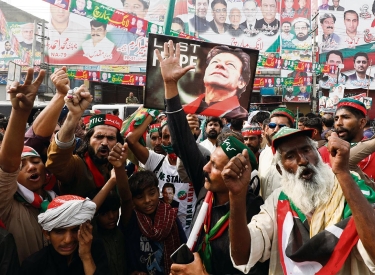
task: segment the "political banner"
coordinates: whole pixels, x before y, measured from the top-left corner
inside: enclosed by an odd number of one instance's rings
[[[252,1],[234,0],[222,2],[209,0],[210,1],[188,1],[187,14],[179,16],[188,27],[189,34],[211,42],[246,48],[256,49],[262,52],[278,52],[280,47],[279,35],[280,35],[280,1],[269,0],[259,1]]]
[[[375,89],[374,73],[375,57],[374,49],[375,35],[375,16],[372,10],[372,2],[364,0],[353,1],[349,0],[342,0],[326,3],[327,1],[320,1],[318,21],[319,23],[319,33],[320,63],[330,64],[334,64],[339,67],[335,72],[323,74],[319,83],[322,88],[329,89],[336,84],[341,84],[345,85],[345,89],[356,89],[360,88],[365,89]]]
[[[145,86],[146,79],[145,75],[117,73],[101,71],[77,70],[68,70],[67,73],[70,79],[82,80],[86,80],[95,82],[115,84],[126,85]]]
[[[195,69],[188,72],[179,80],[178,85],[179,95],[184,107],[185,112],[211,116],[225,116],[229,118],[246,118],[249,105],[250,94],[253,88],[257,60],[259,51],[251,49],[225,46],[213,43],[189,40],[180,38],[154,34],[150,34],[149,38],[147,64],[147,77],[144,98],[144,104],[146,108],[164,109],[164,85],[161,74],[160,65],[154,50],[157,49],[162,52],[164,49],[164,42],[171,40],[175,43],[180,43],[181,47],[180,65],[184,67],[188,65],[195,65]],[[221,65],[216,66],[219,62]]]
[[[283,102],[290,102],[303,103],[307,103],[311,101],[311,86],[303,85],[299,85],[301,86],[288,86],[283,89]]]

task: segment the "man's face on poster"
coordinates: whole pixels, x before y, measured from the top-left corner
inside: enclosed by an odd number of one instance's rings
[[[28,43],[26,44],[31,44],[33,40],[34,36],[34,24],[30,23],[23,25],[22,28],[22,35],[24,42]]]
[[[138,0],[125,0],[124,5],[124,10],[126,13],[130,13],[134,14],[138,17],[143,19],[146,15],[148,10],[147,8],[146,10],[142,2]]]
[[[276,84],[279,85],[281,84],[281,79],[279,78],[276,79]]]
[[[224,4],[220,3],[217,3],[213,8],[213,18],[216,23],[223,24],[225,23],[227,16],[227,8]]]
[[[52,20],[60,24],[65,23],[67,24],[69,21],[69,14],[70,14],[68,10],[63,9],[54,5],[50,5],[50,9]]]
[[[301,93],[305,93],[306,91],[306,86],[300,86],[300,91]]]
[[[143,76],[139,76],[139,82],[142,83],[143,83],[144,79]]]
[[[327,63],[329,65],[334,65],[338,66],[338,65],[342,64],[342,60],[340,56],[333,53],[331,53],[328,58]],[[337,73],[338,68],[337,68],[335,73]]]
[[[86,3],[86,0],[76,0],[76,4],[77,8],[79,11],[83,11],[85,7]]]
[[[256,20],[256,14],[257,8],[255,2],[251,1],[247,1],[249,2],[245,2],[243,8],[243,12],[245,17],[248,22],[252,22]]]
[[[276,1],[274,0],[262,0],[261,9],[264,20],[269,23],[273,22],[275,19],[277,7]]]
[[[284,22],[282,26],[282,31],[285,33],[290,33],[291,25],[288,23]]]
[[[92,72],[92,78],[95,79],[97,78],[97,73],[96,72]]]
[[[308,27],[306,23],[304,22],[297,22],[294,24],[294,28],[296,35],[297,39],[301,41],[306,40],[308,36]]]
[[[105,73],[102,73],[102,78],[103,80],[107,80],[108,76],[107,77],[107,73],[103,72]]]
[[[101,26],[97,27],[91,26],[91,34],[93,42],[93,43],[97,43],[101,41],[106,35],[106,31],[104,27],[105,26]]]
[[[329,35],[333,33],[334,31],[334,23],[335,23],[333,18],[327,18],[323,21],[322,26],[322,27],[324,35]]]
[[[6,42],[5,45],[5,49],[6,51],[10,51],[11,49],[11,44],[8,42]]]
[[[200,17],[205,19],[207,14],[208,8],[208,0],[196,0],[196,16]]]
[[[339,5],[339,0],[332,0],[333,4],[333,5],[336,9]]]
[[[301,9],[305,7],[306,5],[306,0],[299,0],[299,6]]]
[[[290,10],[293,6],[294,2],[294,0],[285,0],[285,5],[286,9]]]
[[[344,23],[346,28],[346,32],[349,33],[357,33],[358,22],[358,18],[357,14],[348,12],[345,16],[344,19]]]
[[[367,71],[368,65],[368,60],[363,56],[358,56],[355,61],[354,64],[354,69],[359,73],[365,73]]]
[[[150,30],[151,33],[157,33],[158,29],[158,26],[156,24],[152,24]]]
[[[227,89],[229,93],[245,87],[245,83],[241,76],[242,70],[242,63],[240,59],[236,56],[231,53],[224,52],[216,55],[211,60],[209,64],[206,69],[204,79],[205,86],[210,86]]]
[[[143,27],[143,20],[138,20],[137,23],[137,29],[142,29]]]
[[[232,26],[237,27],[239,26],[241,18],[241,13],[239,9],[235,8],[234,8],[230,11],[229,18],[230,22]]]

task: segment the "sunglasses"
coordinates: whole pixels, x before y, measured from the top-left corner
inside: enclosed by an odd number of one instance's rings
[[[268,127],[272,129],[276,128],[278,125],[279,127],[280,128],[287,126],[284,124],[279,124],[273,123],[272,122],[268,124]]]

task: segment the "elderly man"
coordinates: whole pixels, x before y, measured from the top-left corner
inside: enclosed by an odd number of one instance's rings
[[[235,7],[231,9],[229,15],[229,19],[231,24],[229,25],[228,32],[231,36],[236,37],[238,37],[245,33],[244,32],[244,31],[240,25],[241,16],[241,12],[237,7],[236,9]]]
[[[211,159],[208,163],[199,150],[190,129],[184,113],[181,109],[181,103],[178,95],[177,80],[194,66],[188,66],[184,68],[179,66],[180,54],[180,45],[176,44],[176,56],[174,56],[173,43],[170,41],[163,46],[174,58],[163,59],[159,51],[155,50],[161,65],[162,74],[165,85],[165,96],[167,104],[166,111],[170,125],[170,133],[172,137],[173,146],[183,162],[190,179],[199,198],[193,221],[196,221],[198,213],[202,206],[207,190],[213,192],[213,198],[210,202],[208,218],[204,229],[199,232],[197,243],[193,250],[198,251],[202,258],[208,273],[213,274],[237,274],[229,260],[230,259],[228,243],[228,227],[226,226],[228,203],[228,192],[223,184],[223,180],[220,174],[222,169],[232,153],[241,151],[247,147],[231,135],[220,145],[219,145],[211,155]],[[249,192],[248,195],[248,203],[246,207],[249,219],[253,215],[261,202],[260,198]],[[186,274],[185,271],[192,272],[187,274],[197,274],[191,269],[191,265],[172,265],[171,270],[171,274]],[[255,274],[266,274],[266,271],[268,263],[258,263],[252,271]],[[251,156],[252,163],[256,166],[256,161],[254,155],[248,150]],[[189,125],[198,127],[198,121],[195,121],[195,125]],[[214,228],[220,229],[216,234]],[[199,268],[203,268],[202,264],[198,261],[200,263]]]
[[[332,50],[326,54],[326,64],[329,65],[333,65],[337,66],[336,70],[332,73],[331,72],[327,73],[324,73],[319,83],[320,86],[328,89],[335,85],[337,82],[337,75],[339,68],[337,67],[341,64],[343,64],[344,60],[342,52],[338,50]],[[339,73],[338,80],[338,84],[345,84],[348,78],[347,76],[341,73]]]
[[[348,98],[345,98],[340,100],[337,106],[336,112],[334,116],[334,126],[335,130],[340,138],[348,142],[354,147],[359,142],[366,139],[364,137],[363,130],[366,124],[367,120],[366,118],[367,112],[365,105],[360,101]],[[368,176],[375,181],[375,152],[359,162],[358,165],[362,170]],[[323,161],[329,164],[330,162],[330,154],[327,147],[324,146],[319,149],[319,153],[321,154]]]
[[[206,19],[207,12],[208,10],[209,0],[193,0],[193,5],[195,5],[195,13],[194,17],[190,19],[190,25],[192,25],[194,29],[198,34],[206,32],[210,27],[209,28],[209,23]]]
[[[280,21],[276,18],[276,14],[278,6],[278,2],[275,0],[261,0],[261,9],[263,17],[263,18],[257,21],[255,27],[257,30],[268,36],[272,36],[277,34],[280,26]]]
[[[357,87],[366,88],[368,87],[369,83],[373,81],[373,77],[370,76],[366,74],[368,68],[370,64],[369,63],[369,59],[367,53],[363,52],[357,52],[353,57],[355,73],[348,75],[348,82],[352,85]]]
[[[74,90],[70,90],[65,98],[65,103],[69,110],[66,120],[49,147],[48,152],[48,158],[46,166],[61,182],[60,190],[62,194],[74,194],[86,197],[92,191],[102,188],[107,180],[110,178],[110,172],[113,166],[108,162],[108,157],[110,152],[117,142],[123,143],[123,138],[120,133],[122,122],[120,118],[111,114],[103,114],[91,116],[88,130],[84,137],[82,144],[75,154],[73,153],[75,149],[75,142],[74,133],[77,126],[85,109],[87,109],[92,101],[92,97],[86,87],[83,85],[79,88]]]
[[[258,32],[255,28],[257,21],[256,16],[258,3],[254,0],[245,0],[243,4],[243,8],[242,10],[246,20],[240,24],[240,28],[241,26],[243,28],[245,33],[249,36],[254,36],[259,33]]]
[[[83,274],[87,275],[96,274],[107,274],[109,268],[107,258],[103,244],[97,240],[93,240],[92,231],[93,227],[90,222],[94,215],[96,208],[96,203],[78,196],[66,195],[57,197],[48,205],[47,211],[38,216],[38,220],[43,230],[43,234],[50,244],[28,258],[23,263],[21,267],[21,274],[38,274],[45,275],[58,274],[57,270],[65,270],[71,274]]]
[[[112,52],[114,48],[114,43],[109,40],[106,36],[107,32],[106,28],[108,24],[95,20],[90,21],[91,33],[91,39],[87,40],[82,43],[82,48],[85,57],[94,62],[100,62],[105,60],[112,59]]]
[[[248,115],[247,110],[240,106],[239,99],[240,95],[245,92],[246,88],[250,81],[250,56],[240,49],[233,49],[226,46],[216,46],[210,50],[207,56],[207,66],[204,77],[205,92],[192,102],[184,106],[185,113],[194,113],[204,115],[211,115],[216,112],[216,116],[224,116],[231,118],[245,119]]]
[[[367,225],[375,223],[374,209],[371,205],[375,200],[374,191],[367,186],[354,174],[349,172],[349,158],[350,144],[338,137],[336,133],[332,133],[328,146],[331,157],[332,169],[322,162],[314,143],[310,138],[312,130],[298,130],[285,127],[273,138],[272,147],[275,153],[274,162],[282,175],[281,186],[265,202],[260,213],[247,225],[244,209],[246,202],[247,181],[250,175],[250,165],[245,152],[232,159],[223,170],[224,181],[229,190],[230,204],[230,245],[233,264],[242,272],[247,272],[256,261],[270,259],[270,274],[371,274],[375,269],[375,243],[374,238],[375,228]]]
[[[310,21],[305,18],[300,17],[293,20],[292,24],[296,37],[291,42],[295,45],[296,49],[309,49],[311,46],[310,25]]]
[[[35,38],[36,40],[36,37],[34,35],[34,24],[32,23],[26,23],[21,26],[21,32],[23,40],[23,41],[20,42],[20,45],[27,51],[31,52],[32,50],[32,45]],[[40,52],[42,50],[41,47],[41,43],[38,41],[36,41],[35,48],[35,50]]]
[[[271,147],[272,141],[273,136],[284,127],[293,127],[295,120],[294,115],[292,111],[286,108],[278,108],[271,112],[270,121],[266,126],[264,131],[264,135],[267,141],[267,145],[265,149],[261,152],[259,159],[259,174],[261,190],[261,194],[264,200],[277,188],[280,186],[280,175],[277,171],[275,165],[272,164],[272,158],[273,156]]]
[[[322,37],[322,51],[325,52],[337,49],[340,43],[341,39],[338,35],[334,33],[336,18],[332,13],[325,13],[320,17],[320,21],[323,32]]]
[[[225,0],[213,0],[211,4],[212,11],[213,15],[213,20],[209,22],[209,25],[213,32],[218,34],[222,34],[227,32],[229,27],[229,24],[225,23],[225,22],[227,18],[227,4]]]

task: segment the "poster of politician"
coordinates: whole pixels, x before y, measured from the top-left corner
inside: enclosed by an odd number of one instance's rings
[[[144,104],[146,108],[164,109],[164,85],[162,79],[159,60],[154,52],[156,48],[163,54],[164,46],[164,42],[171,40],[175,43],[180,43],[180,65],[183,67],[190,65],[194,65],[195,69],[188,72],[179,80],[178,85],[179,94],[186,113],[194,113],[209,116],[224,116],[230,118],[246,118],[248,115],[249,102],[254,80],[255,72],[259,51],[251,49],[234,47],[212,43],[185,39],[154,34],[150,34],[148,48],[149,48],[147,62],[147,75],[144,99]]]
[[[354,1],[349,0],[331,1],[320,0],[319,9],[319,33],[320,63],[339,65],[336,71],[332,73],[323,75],[320,85],[322,88],[329,89],[336,84],[344,84],[346,89],[356,89],[360,88],[365,89],[375,89],[374,75],[375,71],[375,55],[374,51],[375,47],[375,18],[373,1],[360,0]]]
[[[189,27],[189,33],[199,37],[207,41],[241,47],[256,49],[262,52],[277,52],[280,45],[279,37],[280,31],[280,2],[276,0],[265,0],[261,1],[253,0],[246,1],[240,0],[196,0],[194,1],[188,0],[188,10],[187,23]]]

